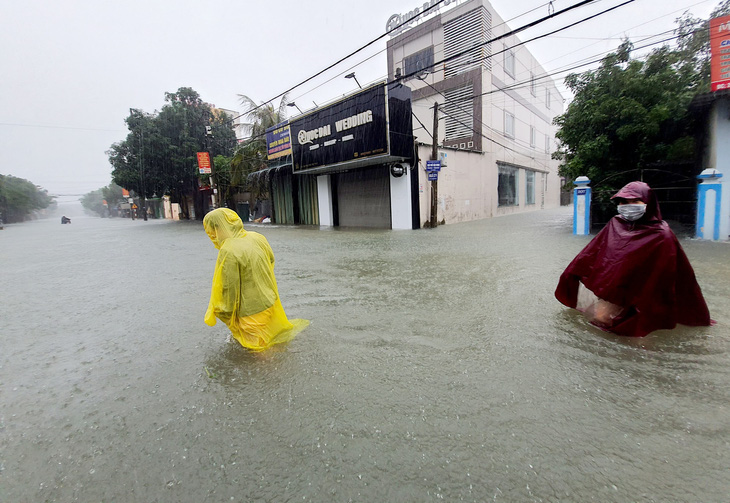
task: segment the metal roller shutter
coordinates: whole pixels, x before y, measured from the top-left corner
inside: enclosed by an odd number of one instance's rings
[[[337,202],[339,222],[339,226],[346,227],[352,227],[391,228],[390,181],[389,169],[383,165],[375,168],[358,169],[337,175]]]

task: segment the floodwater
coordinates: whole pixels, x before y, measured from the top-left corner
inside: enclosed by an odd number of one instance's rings
[[[138,221],[76,217],[69,226],[56,219],[6,226],[0,237],[0,502],[223,502],[598,501],[729,501],[730,478],[730,244],[682,239],[717,326],[657,332],[643,339],[627,339],[600,332],[552,297],[559,274],[590,238],[572,236],[569,207],[418,231],[327,230],[259,225],[247,226],[266,235],[275,250],[280,293],[289,317],[311,319],[311,326],[288,345],[254,354],[227,340],[226,326],[207,327],[203,322],[216,253],[199,222]]]

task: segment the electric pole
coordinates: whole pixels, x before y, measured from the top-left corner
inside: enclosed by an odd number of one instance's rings
[[[435,228],[438,224],[437,219],[438,195],[438,180],[431,180],[431,203],[430,226],[431,228]],[[439,106],[437,100],[434,103],[433,128],[432,153],[431,158],[433,160],[438,160],[438,110]]]
[[[210,151],[210,139],[213,135],[212,134],[212,127],[208,125],[205,126],[206,134],[205,138],[206,148],[210,161],[211,174],[209,177],[209,181],[213,194],[211,195],[212,201],[212,205],[213,209],[221,205],[216,204],[217,185],[215,181],[215,175],[216,175],[213,171],[213,162],[212,157]]]
[[[140,170],[141,193],[140,201],[142,208],[142,212],[144,221],[148,220],[147,214],[146,203],[145,180],[144,175],[143,154],[144,148],[144,132],[142,128],[140,131],[141,142],[140,149]]]

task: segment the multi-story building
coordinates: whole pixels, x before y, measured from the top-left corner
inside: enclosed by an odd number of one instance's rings
[[[486,0],[446,0],[440,5],[441,11],[424,15],[415,24],[403,25],[418,12],[392,15],[388,22],[388,80],[298,116],[272,129],[268,136],[270,167],[258,174],[270,181],[274,222],[401,229],[418,229],[434,219],[447,224],[560,205],[560,181],[551,154],[555,144],[553,118],[562,112],[563,100],[551,78],[515,36],[503,36],[511,31]],[[438,104],[437,156],[447,162],[438,175],[438,190],[433,192],[425,162],[432,157],[434,104]]]
[[[563,100],[553,81],[516,35],[507,35],[511,30],[486,0],[447,1],[436,14],[429,12],[410,26],[397,25],[418,14],[417,10],[391,16],[387,23],[392,35],[387,45],[389,80],[401,78],[403,83],[412,89],[412,108],[414,115],[414,134],[420,144],[418,173],[421,190],[420,213],[423,219],[430,211],[429,193],[425,170],[425,159],[430,159],[432,139],[434,103],[439,103],[438,143],[449,164],[440,171],[438,186],[438,220],[450,223],[556,206],[560,203],[560,180],[557,172],[558,162],[550,158],[555,146],[553,118],[563,112]]]

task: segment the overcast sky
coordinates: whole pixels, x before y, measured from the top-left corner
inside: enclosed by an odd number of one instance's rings
[[[319,0],[303,1],[209,0],[196,2],[181,0],[127,0],[101,3],[97,0],[21,1],[0,0],[0,173],[25,178],[57,195],[81,195],[109,184],[111,168],[105,153],[111,144],[127,137],[124,121],[131,106],[151,113],[164,105],[164,93],[192,86],[205,101],[223,108],[240,110],[238,94],[245,94],[257,101],[266,101],[383,34],[390,14],[408,12],[426,0]],[[615,11],[551,37],[532,43],[528,46],[549,73],[614,50],[624,35],[635,41],[675,28],[674,20],[685,11],[705,19],[718,2],[685,0],[637,0]],[[303,111],[356,89],[355,83],[340,76],[354,68],[361,85],[378,80],[386,76],[385,37],[323,76],[291,92],[289,96]],[[508,23],[514,29],[547,14],[548,4],[540,0],[493,0],[492,5],[505,21],[530,11]],[[601,0],[522,33],[522,41],[618,4],[623,0]],[[579,0],[556,0],[552,4],[557,12]]]

